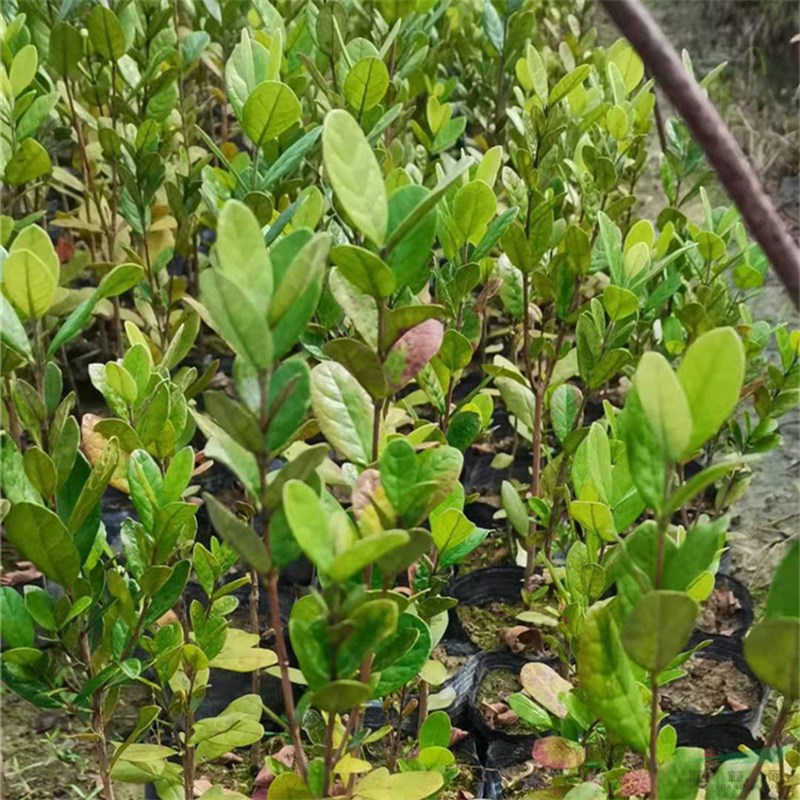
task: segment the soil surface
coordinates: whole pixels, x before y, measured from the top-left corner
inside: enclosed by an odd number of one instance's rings
[[[523,611],[522,606],[514,606],[499,602],[493,602],[484,606],[460,605],[456,607],[459,618],[466,632],[472,641],[484,651],[489,652],[504,648],[504,644],[501,633],[503,629],[518,625],[517,615]]]
[[[696,625],[697,630],[707,633],[729,636],[740,630],[740,616],[742,609],[740,602],[731,590],[725,587],[717,587],[702,606]]]
[[[508,734],[531,735],[533,730],[526,723],[518,719],[514,713],[507,709],[507,700],[510,695],[519,692],[521,688],[518,675],[513,671],[506,669],[498,669],[488,672],[479,686],[476,698],[476,703],[483,716],[488,727]],[[503,718],[507,713],[510,718]]]
[[[93,797],[98,785],[99,777],[92,767],[96,762],[94,743],[78,737],[87,728],[83,722],[59,711],[40,710],[4,690],[0,695],[0,721],[2,728],[2,774],[0,778],[0,796],[5,800],[71,800],[84,797]],[[136,723],[136,709],[122,707],[113,719],[111,736],[123,739]],[[117,800],[139,800],[144,794],[141,786],[114,782],[114,786]]]
[[[685,664],[686,675],[662,688],[660,696],[662,709],[667,712],[688,711],[704,714],[712,714],[722,711],[739,711],[757,707],[760,697],[760,687],[755,679],[738,670],[731,661],[721,661],[695,656]]]

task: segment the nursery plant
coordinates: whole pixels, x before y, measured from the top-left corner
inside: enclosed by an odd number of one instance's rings
[[[745,495],[762,454],[781,445],[778,421],[798,402],[800,333],[757,318],[749,301],[764,284],[768,261],[749,237],[736,209],[723,204],[701,150],[680,120],[666,119],[657,138],[655,86],[628,41],[599,45],[592,3],[581,0],[385,0],[57,3],[6,3],[0,27],[2,212],[0,219],[0,475],[3,564],[25,583],[0,587],[2,689],[82,726],[104,800],[133,783],[162,798],[346,798],[353,800],[544,796],[527,787],[498,787],[494,740],[474,727],[470,701],[483,654],[455,639],[454,577],[480,585],[483,567],[501,558],[522,601],[510,612],[538,644],[519,659],[518,689],[503,699],[526,744],[513,757],[541,781],[536,788],[571,800],[635,796],[666,799],[699,796],[707,759],[660,701],[708,643],[696,629],[725,559],[730,508]],[[759,753],[742,727],[739,756],[705,777],[706,800],[758,797],[762,777],[784,798],[796,779],[797,752],[783,746],[798,729],[798,544],[790,541],[756,625],[731,646],[781,701]],[[662,195],[648,203],[640,185],[654,176]],[[723,74],[719,67],[699,82],[710,93]],[[132,707],[136,722],[122,729],[119,712]],[[223,765],[242,762],[245,780]]]

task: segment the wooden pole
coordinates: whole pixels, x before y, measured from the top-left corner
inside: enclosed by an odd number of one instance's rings
[[[637,51],[648,71],[657,81],[687,125],[697,143],[701,146],[720,181],[739,210],[750,233],[761,247],[796,306],[800,308],[800,252],[732,134],[704,92],[686,71],[677,53],[653,18],[638,0],[601,0],[602,4],[620,31]]]

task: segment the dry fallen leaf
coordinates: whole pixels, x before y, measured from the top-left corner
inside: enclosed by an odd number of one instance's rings
[[[513,653],[520,654],[528,650],[540,651],[543,647],[543,640],[540,631],[523,625],[515,626],[501,629],[500,634],[502,641]]]
[[[519,718],[517,714],[506,704],[502,702],[488,703],[484,702],[483,705],[485,718],[488,726],[493,729],[496,727],[506,727],[515,724]]]
[[[26,561],[16,562],[18,569],[8,571],[0,575],[0,585],[11,586],[26,584],[33,582],[42,577],[42,573],[30,562]]]

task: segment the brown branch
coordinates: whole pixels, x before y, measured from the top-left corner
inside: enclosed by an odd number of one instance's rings
[[[730,131],[713,105],[699,86],[687,73],[678,55],[653,18],[638,0],[601,0],[602,4],[623,35],[629,40],[642,59],[648,71],[656,79],[686,123],[696,141],[704,150],[720,181],[738,208],[751,234],[762,248],[796,306],[800,307],[800,253],[773,205]]]

